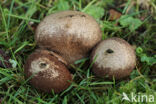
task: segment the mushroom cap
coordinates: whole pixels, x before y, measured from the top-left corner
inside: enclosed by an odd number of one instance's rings
[[[58,93],[64,90],[70,86],[70,82],[68,81],[72,81],[72,78],[70,73],[66,67],[66,61],[62,58],[53,52],[52,52],[45,50],[37,50],[29,56],[24,66],[24,68],[25,78],[27,79],[31,77],[33,77],[30,80],[30,84],[34,86],[36,88],[42,91],[47,92],[51,92],[53,89],[55,93]]]
[[[84,13],[76,11],[61,11],[63,12],[58,12],[45,17],[38,26],[36,30],[35,37],[35,39],[39,47],[44,48],[46,48],[53,51],[57,53],[61,56],[70,64],[72,64],[77,60],[85,57],[88,56],[88,53],[101,39],[102,34],[100,28],[99,24],[97,23],[95,19],[94,19],[90,16]]]
[[[135,52],[131,45],[127,42],[125,40],[118,38],[115,37],[111,38],[104,40],[96,46],[91,55],[91,61],[95,61],[93,65],[93,66],[92,70],[95,74],[96,75],[100,77],[106,78],[107,77],[110,79],[112,79],[114,75],[115,80],[116,79],[120,79],[124,77],[129,76],[136,64],[136,57]]]

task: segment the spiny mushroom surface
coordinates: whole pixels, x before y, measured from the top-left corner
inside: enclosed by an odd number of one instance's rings
[[[53,52],[52,52],[45,50],[37,50],[29,56],[25,64],[24,69],[26,79],[27,79],[31,77],[30,82],[34,87],[42,91],[47,92],[51,92],[53,89],[55,93],[58,93],[64,90],[70,86],[70,82],[68,81],[72,81],[72,78],[70,73],[66,67],[65,65],[67,64],[65,60],[64,62],[64,59]]]
[[[120,79],[124,77],[129,76],[135,66],[136,62],[136,56],[134,50],[130,44],[124,40],[119,38],[113,37],[115,38],[111,38],[104,40],[96,46],[92,53],[91,58],[92,62],[95,61],[93,65],[92,71],[96,74],[94,75],[96,75],[100,77],[107,77],[111,79],[112,79],[114,75],[115,80],[116,79]]]
[[[55,13],[45,17],[38,26],[36,30],[35,37],[35,39],[39,47],[49,49],[57,53],[65,59],[68,63],[68,64],[72,64],[77,60],[85,57],[88,56],[88,52],[101,40],[101,32],[99,24],[97,23],[95,19],[94,19],[90,16],[84,13],[76,11],[65,11],[61,12]]]

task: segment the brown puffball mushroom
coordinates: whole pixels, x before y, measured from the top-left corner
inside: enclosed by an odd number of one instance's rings
[[[97,23],[95,19],[94,19],[90,16],[84,13],[76,11],[64,11],[62,12],[58,12],[45,17],[38,26],[36,30],[35,37],[36,42],[39,47],[48,49],[53,51],[57,53],[61,56],[66,60],[68,64],[73,64],[74,62],[75,61],[85,57],[88,56],[88,52],[99,42],[100,42],[102,34],[100,28],[99,24]]]
[[[129,43],[122,39],[114,37],[115,38],[110,38],[102,41],[96,46],[92,52],[91,57],[91,61],[94,62],[92,70],[95,74],[96,75],[100,77],[112,79],[114,77],[116,79],[120,79],[124,77],[129,76],[133,69],[134,69],[136,62],[136,57],[135,52],[131,45]]]
[[[45,50],[38,50],[34,52],[28,57],[28,58],[24,66],[24,71],[26,79],[33,77],[30,80],[30,84],[34,86],[36,88],[44,92],[51,92],[53,89],[55,93],[58,93],[66,89],[70,86],[70,82],[68,81],[72,81],[72,77],[70,73],[66,67],[66,61],[61,57],[56,54],[56,53]]]

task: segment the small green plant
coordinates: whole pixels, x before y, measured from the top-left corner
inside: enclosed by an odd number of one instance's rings
[[[122,27],[126,28],[127,27],[130,31],[134,31],[139,28],[142,24],[143,22],[141,20],[128,15],[124,15],[120,17],[122,18],[119,19],[119,23],[120,23]]]
[[[151,66],[155,64],[156,64],[156,55],[155,55],[152,57],[147,56],[147,54],[142,51],[144,50],[140,47],[139,46],[136,50],[137,56],[139,56],[142,63],[143,62],[148,63],[146,64]]]

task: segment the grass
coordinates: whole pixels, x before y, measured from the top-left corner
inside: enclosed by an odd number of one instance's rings
[[[14,68],[0,67],[0,103],[5,104],[70,104],[122,104],[156,104],[156,38],[156,15],[155,17],[156,9],[156,3],[154,0],[150,0],[149,7],[143,7],[135,2],[130,6],[134,0],[126,0],[128,1],[120,0],[118,1],[112,0],[57,0],[5,0],[0,0],[0,48],[10,55],[10,60]],[[100,78],[95,77],[91,70],[91,65],[87,65],[89,58],[83,59],[76,62],[79,66],[71,65],[75,71],[73,74],[74,78],[74,81],[68,89],[63,92],[59,94],[54,94],[53,92],[49,94],[40,92],[36,90],[36,89],[29,85],[28,80],[25,80],[24,77],[23,66],[28,55],[34,51],[37,48],[34,39],[34,29],[38,24],[45,16],[62,10],[75,10],[82,11],[91,15],[98,21],[101,27],[103,34],[102,39],[113,37],[118,37],[122,38],[126,40],[136,48],[137,62],[136,67],[128,79],[119,81],[113,80],[107,80]],[[151,102],[136,102],[122,101],[122,93],[125,92],[130,97],[131,92],[137,94],[141,94],[154,95],[155,101],[150,103]],[[117,19],[113,21],[109,21],[109,10],[112,8],[122,13],[122,18]],[[7,61],[1,57],[1,61]]]

